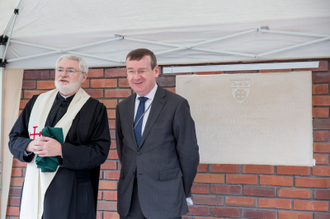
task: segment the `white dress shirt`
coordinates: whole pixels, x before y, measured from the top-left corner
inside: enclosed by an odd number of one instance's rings
[[[151,109],[151,105],[156,93],[158,86],[156,83],[154,87],[147,95],[143,96],[148,98],[148,99],[145,103],[145,113],[143,117],[142,126],[142,131],[141,135],[143,135],[144,130],[149,114]],[[133,123],[135,120],[135,118],[140,101],[139,100],[140,95],[137,94],[136,97],[134,109],[134,114]]]

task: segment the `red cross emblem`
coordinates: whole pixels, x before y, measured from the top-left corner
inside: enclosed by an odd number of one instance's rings
[[[35,133],[30,133],[30,136],[33,136],[33,139],[35,139],[35,137],[37,134],[40,138],[41,136],[41,131],[38,133],[36,133],[36,130],[38,126],[33,126],[34,132]]]

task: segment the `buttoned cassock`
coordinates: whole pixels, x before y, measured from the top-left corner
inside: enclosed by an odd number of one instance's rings
[[[134,180],[137,176],[139,200],[143,214],[148,218],[172,218],[182,216],[188,212],[186,198],[191,196],[191,187],[197,171],[197,167],[199,163],[199,155],[194,122],[191,116],[188,101],[182,97],[158,86],[150,111],[142,137],[139,148],[135,140],[133,127],[134,109],[136,94],[130,96],[118,104],[116,110],[116,136],[118,156],[121,163],[121,171],[118,186],[118,200],[117,204],[118,212],[121,216],[126,216],[129,212],[132,194]]]

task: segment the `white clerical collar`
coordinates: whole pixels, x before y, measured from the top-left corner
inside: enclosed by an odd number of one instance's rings
[[[157,83],[156,83],[153,89],[147,94],[148,95],[143,96],[148,98],[148,102],[150,100],[153,100],[156,93],[158,87]],[[141,96],[137,94],[136,96],[136,100],[137,99]]]
[[[70,97],[74,95],[68,96],[63,96],[59,91],[59,93],[65,100]]]

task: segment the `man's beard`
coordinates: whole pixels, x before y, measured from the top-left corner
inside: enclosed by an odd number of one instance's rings
[[[64,78],[70,83],[64,84],[58,81],[62,79],[63,78],[59,78],[58,80],[55,80],[55,86],[60,93],[65,96],[66,95],[74,94],[80,87],[81,85],[82,76],[84,75],[81,75],[78,81],[74,82],[71,82],[69,78]]]

